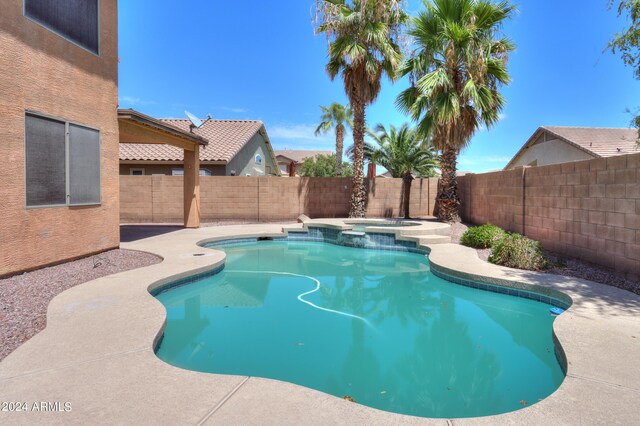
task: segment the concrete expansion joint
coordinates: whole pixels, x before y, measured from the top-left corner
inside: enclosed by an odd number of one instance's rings
[[[243,378],[243,380],[226,395],[221,401],[216,404],[211,411],[204,416],[195,426],[201,426],[213,415],[241,388],[250,378],[249,376]]]
[[[30,376],[44,373],[52,371],[61,370],[84,364],[89,364],[97,361],[101,361],[107,359],[120,357],[136,353],[142,352],[148,350],[147,346],[140,348],[128,351],[110,353],[99,357],[88,359],[78,361],[66,364],[53,368],[42,369],[29,371],[19,374],[12,375],[8,376],[0,377],[0,382],[21,377]]]
[[[618,388],[629,390],[635,392],[640,392],[640,388],[634,387],[630,387],[615,383],[594,378],[583,376],[572,374],[567,374],[566,377],[568,377],[579,380],[583,380],[602,384],[613,387]]]

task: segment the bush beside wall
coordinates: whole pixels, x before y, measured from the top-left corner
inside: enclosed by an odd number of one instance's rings
[[[632,279],[640,279],[640,153],[585,161],[480,174],[469,174],[458,178],[459,193],[461,200],[461,217],[468,222],[478,224],[490,222],[511,232],[516,232],[541,242],[547,250],[566,256],[580,259],[610,268]]]

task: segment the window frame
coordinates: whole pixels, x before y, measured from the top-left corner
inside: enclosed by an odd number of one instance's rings
[[[129,175],[134,176],[145,176],[145,168],[130,168],[130,172]],[[133,173],[136,172],[141,172],[141,175],[137,175]]]
[[[60,208],[69,208],[91,206],[100,206],[103,204],[102,193],[102,134],[99,128],[74,121],[28,109],[24,111],[23,132],[23,144],[24,160],[23,164],[24,200],[25,209]],[[26,157],[27,147],[27,118],[29,115],[63,123],[65,126],[65,204],[27,205],[27,161]],[[71,196],[70,191],[70,167],[69,138],[70,134],[69,127],[71,125],[87,128],[98,132],[98,144],[99,162],[100,166],[98,171],[99,193],[100,201],[93,203],[83,203],[71,204],[70,201]]]
[[[254,160],[255,164],[260,165],[262,165],[263,161],[262,160],[262,155],[258,153],[258,154],[255,155]],[[259,162],[258,160],[259,158]]]
[[[37,24],[67,41],[98,57],[101,57],[101,6],[102,0],[97,0],[97,28],[98,38],[97,53],[90,49],[69,38],[69,37],[45,23],[39,20],[34,17],[27,15],[26,8],[26,0],[22,0],[22,11],[23,17]]]

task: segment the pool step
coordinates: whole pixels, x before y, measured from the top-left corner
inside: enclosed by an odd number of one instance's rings
[[[418,240],[418,244],[445,244],[451,242],[451,237],[442,235],[434,235],[428,234],[430,235],[422,235],[413,237]]]
[[[450,225],[442,223],[437,223],[428,229],[411,229],[411,227],[406,227],[406,229],[402,229],[402,235],[407,236],[412,236],[417,237],[437,235],[446,236],[450,236],[451,230]],[[428,234],[424,235],[426,231]]]

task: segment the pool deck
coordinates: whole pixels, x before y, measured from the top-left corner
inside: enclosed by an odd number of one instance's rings
[[[560,388],[543,401],[511,413],[474,419],[427,419],[394,414],[370,408],[297,385],[262,378],[199,373],[176,368],[158,359],[153,352],[154,342],[161,334],[165,320],[165,308],[149,294],[148,288],[215,267],[224,262],[224,252],[197,247],[196,242],[212,238],[281,234],[282,226],[265,224],[211,227],[177,231],[123,244],[122,248],[146,251],[162,256],[164,261],[158,264],[101,278],[70,289],[57,296],[49,305],[47,327],[0,362],[0,402],[27,402],[30,412],[0,412],[0,424],[195,424],[381,424],[468,425],[552,424],[556,425],[637,424],[640,414],[640,297],[623,290],[582,280],[497,267],[479,260],[474,250],[453,244],[428,245],[432,265],[448,270],[457,270],[460,277],[489,278],[518,286],[522,283],[548,288],[568,295],[573,301],[571,308],[555,320],[554,331],[568,359],[568,374]],[[33,403],[59,402],[63,411],[65,401],[71,403],[71,412],[54,410],[32,411]]]

